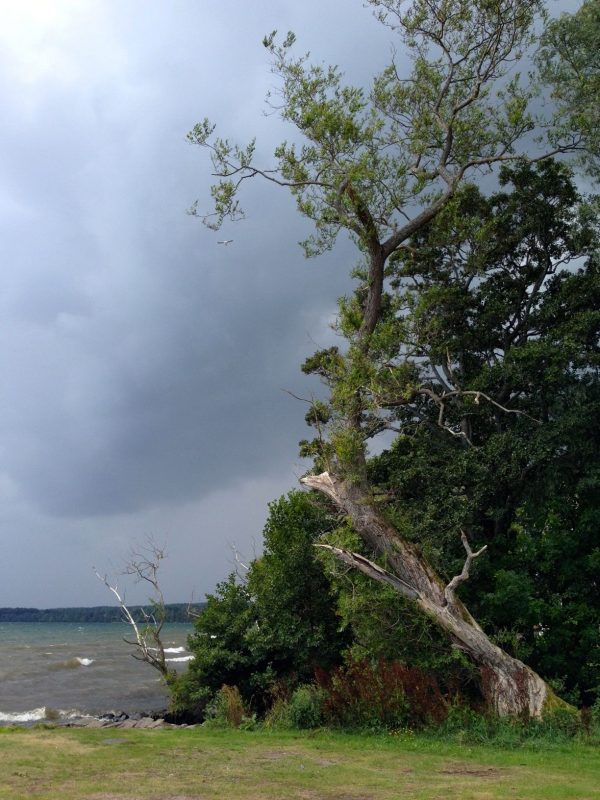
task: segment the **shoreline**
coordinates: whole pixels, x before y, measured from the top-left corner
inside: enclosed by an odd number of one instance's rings
[[[169,705],[169,693],[157,672],[131,655],[132,648],[122,642],[128,626],[100,623],[74,624],[48,623],[1,624],[2,646],[0,656],[0,726],[43,724],[65,724],[74,720],[106,717],[108,713],[118,716],[124,713],[129,719],[141,716],[164,717]],[[179,660],[167,665],[182,674],[187,668],[190,655],[186,646],[190,628],[186,625],[172,624],[164,629],[165,657]]]
[[[196,727],[198,723],[189,723],[177,720],[176,716],[165,710],[153,712],[136,712],[129,714],[123,711],[115,712],[107,712],[99,715],[73,714],[64,717],[51,713],[47,716],[24,720],[0,719],[0,728],[34,728],[40,726],[46,728],[112,728],[135,729],[184,728]]]

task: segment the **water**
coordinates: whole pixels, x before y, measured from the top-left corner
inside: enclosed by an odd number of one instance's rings
[[[129,714],[142,711],[157,711],[167,707],[167,694],[156,670],[132,657],[135,648],[123,641],[124,637],[131,638],[131,629],[126,624],[28,623],[1,623],[0,628],[0,722],[24,722],[56,716],[63,718],[73,715],[96,715],[112,711],[124,711]],[[180,671],[186,667],[190,657],[186,647],[187,636],[193,628],[185,624],[172,624],[164,627],[162,638],[170,665]]]

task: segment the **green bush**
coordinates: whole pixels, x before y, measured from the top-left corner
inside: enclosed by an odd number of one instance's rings
[[[312,729],[320,727],[324,722],[324,710],[325,692],[317,686],[312,684],[308,685],[302,685],[295,690],[287,706],[286,714],[289,721],[290,726],[299,729]]]
[[[568,708],[557,708],[551,712],[546,713],[542,720],[533,720],[525,726],[526,735],[530,738],[541,738],[555,740],[562,740],[571,739],[579,734],[583,733],[583,728],[581,716],[577,710]]]
[[[596,735],[600,736],[600,697],[598,697],[590,708],[589,715],[590,724],[591,732]]]
[[[479,713],[464,705],[456,703],[449,708],[447,717],[441,725],[429,728],[430,735],[443,738],[451,738],[461,743],[477,744],[486,743],[506,747],[515,747],[527,743],[534,746],[536,742],[547,744],[559,744],[585,734],[580,714],[574,710],[558,709],[546,714],[543,719],[522,720]]]
[[[289,701],[282,697],[277,697],[266,713],[264,719],[265,728],[278,729],[286,729],[292,727],[289,714]]]
[[[442,724],[429,729],[430,733],[441,736],[443,738],[450,737],[459,741],[480,742],[488,741],[490,737],[489,719],[475,711],[471,708],[459,702],[455,702],[450,705],[446,718]]]
[[[270,505],[270,512],[264,531],[264,547],[262,557],[252,560],[245,583],[240,583],[235,573],[217,585],[215,592],[207,595],[207,604],[194,623],[194,633],[188,638],[189,648],[194,656],[187,671],[176,678],[171,687],[171,711],[183,717],[200,721],[210,716],[209,710],[223,683],[239,688],[243,702],[261,717],[273,703],[272,688],[283,682],[290,689],[313,678],[314,665],[318,664],[327,669],[341,661],[341,650],[348,642],[348,635],[339,630],[339,621],[324,568],[315,558],[314,542],[331,523],[328,513],[304,493],[293,492]]]
[[[249,718],[247,711],[240,692],[237,686],[231,686],[224,684],[221,689],[215,696],[214,700],[207,710],[207,718],[215,724],[238,728]]]

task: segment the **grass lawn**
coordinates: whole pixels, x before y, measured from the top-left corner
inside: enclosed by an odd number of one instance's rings
[[[0,729],[0,799],[46,798],[59,800],[136,800],[143,798],[154,800],[269,800],[274,798],[308,800],[459,800],[515,800],[523,798],[591,800],[600,797],[600,752],[590,746],[574,744],[536,749],[526,747],[510,750],[481,746],[462,746],[415,736],[376,737],[322,733],[251,732],[197,728],[160,730],[78,729]]]

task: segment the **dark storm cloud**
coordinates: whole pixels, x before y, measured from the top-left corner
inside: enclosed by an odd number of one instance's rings
[[[127,551],[127,543],[148,534],[169,538],[170,559],[164,586],[169,600],[182,600],[211,588],[227,573],[228,541],[234,541],[250,556],[266,512],[266,503],[294,483],[297,439],[306,434],[303,405],[281,391],[284,387],[306,396],[315,388],[298,371],[304,356],[332,340],[327,325],[356,256],[346,244],[315,262],[305,262],[296,242],[309,232],[288,197],[270,186],[250,185],[244,199],[249,218],[216,236],[183,212],[197,198],[207,208],[210,166],[206,154],[185,144],[185,132],[206,115],[218,123],[220,132],[244,142],[257,135],[259,155],[267,164],[275,143],[294,134],[262,112],[264,94],[276,84],[260,41],[272,28],[297,32],[299,53],[309,48],[315,60],[342,64],[352,82],[364,81],[388,60],[391,36],[357,0],[238,2],[62,0],[21,0],[4,8],[0,40],[0,93],[4,119],[0,132],[0,242],[3,278],[0,287],[0,605],[105,603],[104,588],[91,579],[91,563],[103,568]],[[216,243],[221,237],[235,239],[227,248]]]
[[[90,563],[125,549],[131,536],[174,531],[172,599],[184,598],[194,577],[202,591],[223,575],[227,539],[247,544],[259,534],[268,501],[294,482],[297,440],[305,434],[303,406],[280,390],[288,388],[307,396],[313,387],[298,371],[302,358],[333,335],[326,328],[354,257],[347,245],[317,262],[306,262],[296,244],[308,231],[289,198],[269,186],[247,187],[248,220],[222,232],[235,241],[227,248],[184,211],[197,198],[207,206],[210,165],[205,154],[185,143],[185,133],[204,115],[212,116],[223,133],[247,142],[256,133],[260,156],[267,161],[276,142],[290,135],[275,118],[262,115],[264,94],[275,85],[260,38],[274,28],[297,31],[300,51],[311,48],[315,58],[347,64],[350,79],[358,80],[385,60],[387,36],[358,3],[350,15],[346,0],[265,3],[115,2],[57,0],[47,5],[25,0],[6,9],[0,34],[0,91],[4,119],[0,134],[0,244],[2,261],[0,363],[0,534],[2,603],[84,603]],[[102,603],[101,591],[88,588],[87,597]]]
[[[200,111],[215,105],[229,126],[252,133],[240,120],[260,110],[260,98],[237,62],[224,63],[216,53],[231,46],[225,7],[218,18],[206,18],[184,3],[175,6],[179,15],[164,15],[156,6],[138,18],[123,10],[104,31],[105,44],[124,64],[124,73],[92,71],[86,81],[47,82],[44,93],[33,98],[24,124],[21,97],[8,97],[11,121],[5,142],[12,156],[3,163],[3,182],[16,208],[4,242],[6,263],[11,273],[4,307],[11,328],[1,347],[5,371],[3,433],[5,467],[29,500],[48,513],[64,515],[110,514],[142,508],[146,503],[190,499],[244,475],[262,473],[272,461],[288,457],[300,430],[301,410],[278,390],[297,383],[299,344],[307,339],[302,325],[316,326],[343,286],[343,272],[326,276],[306,266],[293,242],[305,232],[294,220],[293,206],[259,186],[250,191],[251,220],[227,233],[236,240],[228,249],[218,247],[215,236],[182,214],[208,176],[207,159],[184,144],[183,135]],[[203,22],[222,39],[210,42],[202,30]],[[237,105],[223,114],[222,94]],[[205,74],[214,56],[216,82]],[[213,50],[193,59],[195,45]],[[197,32],[190,36],[189,21],[196,23]],[[197,177],[189,181],[192,164]],[[265,82],[261,63],[259,84]]]

